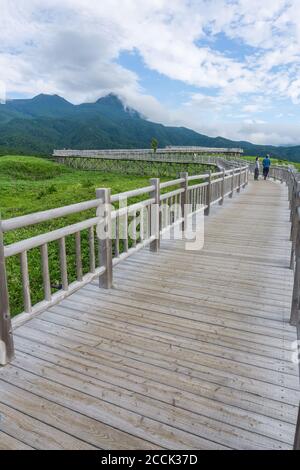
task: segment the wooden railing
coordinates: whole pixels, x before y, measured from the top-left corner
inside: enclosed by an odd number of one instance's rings
[[[111,195],[110,189],[98,189],[94,200],[0,221],[0,364],[5,365],[13,359],[14,353],[12,326],[17,327],[34,316],[59,302],[94,279],[99,277],[101,287],[110,288],[113,282],[113,267],[142,248],[150,244],[150,249],[155,252],[159,250],[161,238],[164,232],[177,225],[184,227],[188,217],[201,207],[209,216],[211,206],[216,203],[222,204],[225,197],[232,197],[235,191],[239,192],[248,182],[248,166],[220,172],[191,176],[183,172],[178,179],[161,183],[159,179],[151,179],[149,186],[119,194]],[[5,234],[19,229],[75,214],[93,210],[97,210],[93,217],[87,216],[83,221],[7,245],[4,242]],[[6,269],[6,259],[14,256],[19,256],[24,311],[11,321],[9,303],[9,292]],[[41,269],[44,297],[41,302],[32,306],[32,300],[28,262],[28,251],[39,248],[40,252]],[[53,293],[49,266],[48,245],[54,242],[58,244],[58,251],[61,283],[59,290]],[[71,235],[75,237],[75,250],[76,280],[69,283],[66,238]],[[89,272],[83,275],[82,252],[82,231],[88,231]],[[123,202],[134,197],[142,198],[139,202],[123,207]],[[103,232],[100,237],[99,231]]]
[[[290,321],[291,325],[297,327],[297,333],[298,341],[300,338],[300,173],[293,169],[285,167],[272,167],[270,170],[270,177],[287,184],[288,188],[288,194],[290,209],[291,232],[290,237],[292,244],[291,250],[290,267],[294,272],[294,280],[292,300]],[[299,407],[294,444],[294,450],[300,450],[300,403]],[[298,359],[299,357],[299,347],[298,349]]]
[[[241,156],[237,149],[219,149],[215,152],[200,152],[184,150],[169,150],[161,149],[155,153],[149,150],[140,151],[116,150],[99,151],[93,150],[89,151],[83,150],[54,150],[52,159],[60,163],[68,165],[75,168],[79,168],[87,170],[95,169],[98,161],[106,161],[110,160],[115,161],[133,161],[157,163],[195,164],[218,165],[219,161],[227,162],[233,166],[235,162],[237,166],[244,165],[244,162],[236,162]]]
[[[287,184],[288,188],[288,195],[290,210],[291,231],[290,238],[292,245],[291,249],[290,268],[294,270],[294,283],[292,304],[290,321],[291,325],[299,327],[300,317],[300,237],[300,174],[294,170],[287,167],[271,167],[270,172],[270,177]]]
[[[135,155],[141,158],[144,156],[145,158],[154,157],[160,154],[164,155],[169,154],[177,154],[178,156],[182,156],[191,154],[202,155],[200,154],[212,155],[210,154],[235,156],[236,157],[243,155],[244,151],[240,148],[215,148],[192,146],[194,147],[183,147],[169,146],[164,148],[158,148],[155,153],[152,149],[117,149],[95,150],[64,149],[58,149],[53,151],[53,155],[58,157],[63,156],[94,157],[104,158],[107,156],[114,156],[118,158],[130,158]]]

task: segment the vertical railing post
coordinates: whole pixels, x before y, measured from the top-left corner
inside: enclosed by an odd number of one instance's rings
[[[300,286],[300,222],[298,216],[296,215],[297,220],[295,230],[295,248],[294,246],[295,254],[295,267],[294,280],[292,300],[290,323],[293,326],[297,326],[299,322],[299,296],[300,290],[299,292]]]
[[[1,216],[0,219],[0,365],[5,365],[9,363],[14,357],[14,349],[12,329],[10,314],[9,301],[9,297],[7,280],[5,259],[4,250],[4,241],[3,234],[1,226]]]
[[[212,173],[210,169],[209,172],[208,183],[207,190],[206,205],[207,207],[204,212],[205,215],[208,216],[209,216],[210,212],[211,200],[211,195],[212,177]]]
[[[150,236],[155,235],[155,239],[150,244],[150,250],[153,252],[158,252],[160,248],[161,219],[160,202],[160,178],[154,178],[150,180],[150,185],[156,187],[150,194],[150,198],[153,198],[156,202],[150,206],[151,213],[150,216],[151,225],[150,230]]]
[[[292,172],[289,169],[288,174],[288,199],[291,207],[292,190],[293,186],[293,182],[294,180]]]
[[[298,416],[296,426],[296,430],[295,434],[293,450],[300,450],[300,405],[299,403]]]
[[[223,205],[224,201],[225,187],[225,169],[223,169],[223,173],[221,185],[221,200],[219,201],[219,205]]]
[[[234,193],[234,182],[235,172],[236,171],[232,170],[231,177],[231,191],[229,197],[230,198],[232,198]]]
[[[183,220],[182,227],[182,232],[183,234],[187,226],[188,206],[187,208],[188,202],[188,173],[186,172],[181,172],[180,174],[180,178],[185,180],[181,184],[181,188],[185,190],[181,194],[181,216]]]
[[[246,180],[245,187],[248,186],[249,182],[249,165],[246,170],[246,174],[245,176]]]
[[[298,219],[298,208],[300,205],[300,200],[299,196],[300,188],[300,183],[295,180],[294,181],[292,193],[290,203],[290,220],[291,222],[290,239],[292,242],[290,262],[290,268],[294,270],[294,262],[296,245],[297,241]]]
[[[290,258],[290,269],[294,270],[295,248],[295,244],[296,242],[294,236],[295,238],[295,234],[296,228],[295,229],[294,219],[291,223],[290,239],[292,242]]]
[[[99,216],[103,217],[103,230],[101,230],[101,235],[100,239],[98,234],[99,251],[99,255],[100,265],[105,267],[105,271],[99,278],[99,286],[103,288],[110,289],[113,284],[113,276],[112,253],[112,231],[111,208],[111,190],[107,188],[96,189],[96,197],[100,199],[101,208]]]
[[[239,180],[237,192],[240,193],[241,189],[241,167],[239,170]]]
[[[244,190],[247,185],[247,168],[245,168],[244,171],[244,179],[243,188]]]
[[[290,182],[289,189],[288,197],[289,203],[289,208],[291,212],[290,211],[291,216],[290,217],[290,221],[292,221],[292,212],[293,204],[294,192],[295,182],[295,178],[292,178],[294,179]]]

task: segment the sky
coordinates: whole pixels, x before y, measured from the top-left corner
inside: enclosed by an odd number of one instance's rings
[[[211,136],[221,136],[236,140],[247,140],[259,144],[292,145],[300,144],[300,0],[74,0],[0,0],[0,98],[30,98],[40,93],[59,94],[74,103],[91,102],[111,92],[121,97],[125,104],[136,109],[150,120],[168,125],[185,126]]]

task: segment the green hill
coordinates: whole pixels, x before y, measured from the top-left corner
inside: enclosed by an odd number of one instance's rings
[[[263,146],[241,141],[237,142],[220,137],[212,138],[183,127],[171,127],[149,121],[133,109],[126,108],[118,97],[112,94],[100,99],[94,103],[75,105],[56,95],[46,95],[42,94],[30,99],[9,100],[6,104],[0,104],[0,154],[19,154],[50,155],[55,148],[99,149],[114,148],[149,148],[151,140],[154,136],[159,142],[160,148],[169,145],[194,145],[210,147],[242,147],[246,154],[257,155],[269,153],[273,156],[294,161],[300,161],[300,146],[288,147]]]

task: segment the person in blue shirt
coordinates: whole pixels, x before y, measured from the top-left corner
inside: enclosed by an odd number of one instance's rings
[[[271,162],[270,157],[268,154],[263,160],[263,170],[264,180],[266,180],[268,176],[270,168]]]

